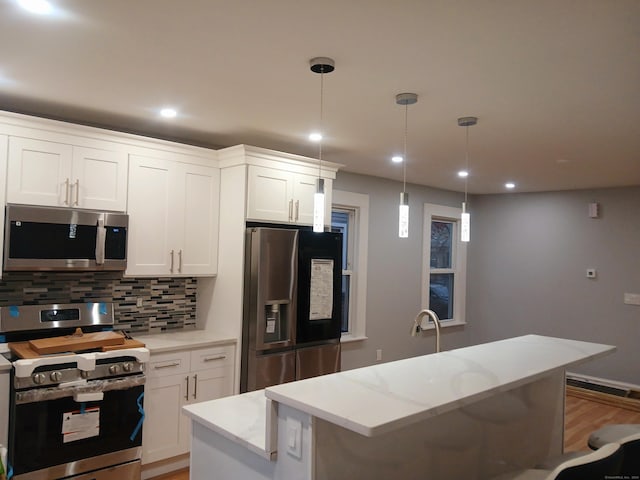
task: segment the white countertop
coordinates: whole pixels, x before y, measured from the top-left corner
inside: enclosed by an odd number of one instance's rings
[[[237,340],[231,337],[218,335],[216,333],[204,330],[179,330],[181,331],[144,335],[132,334],[133,338],[144,343],[151,353],[159,353],[180,350],[230,344],[236,344]]]
[[[263,389],[243,394],[185,406],[183,410],[187,416],[216,432],[267,459],[271,459],[276,449],[275,436],[272,436],[270,428],[271,423],[268,419],[267,410],[271,408],[271,401],[266,398]],[[275,415],[270,420],[275,421]]]
[[[346,371],[266,388],[265,395],[271,399],[366,436],[375,436],[446,412],[541,378],[553,370],[561,369],[616,351],[613,346],[534,335],[520,337]]]

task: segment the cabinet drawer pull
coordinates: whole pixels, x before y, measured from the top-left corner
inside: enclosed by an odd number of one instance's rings
[[[204,362],[208,362],[222,359],[226,359],[226,355],[215,355],[217,356],[205,357],[201,360]]]
[[[180,364],[180,362],[173,362],[171,363],[159,365],[154,365],[154,367],[153,368],[157,370],[157,369],[161,369],[179,366]]]

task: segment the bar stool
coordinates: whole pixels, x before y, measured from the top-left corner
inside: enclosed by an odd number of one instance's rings
[[[615,442],[609,442],[619,444],[623,453],[623,459],[620,468],[619,476],[622,478],[637,476],[640,471],[640,431],[620,438],[616,438]],[[572,452],[550,459],[538,466],[543,469],[552,469],[563,462],[572,459],[578,458],[589,454],[589,450],[585,452]],[[623,433],[630,430],[619,429],[618,433]],[[598,451],[605,446],[603,444],[599,449],[594,451]],[[602,437],[596,436],[597,440]],[[599,432],[599,430],[593,433]]]
[[[640,434],[640,424],[610,424],[612,425],[607,425],[591,433],[588,440],[588,445],[593,451],[608,443],[619,442],[620,439],[636,434]]]
[[[508,473],[495,478],[494,480],[601,480],[609,476],[615,477],[619,474],[623,458],[623,451],[621,445],[616,443],[608,444],[597,450],[581,456],[564,461],[552,469],[531,469]]]

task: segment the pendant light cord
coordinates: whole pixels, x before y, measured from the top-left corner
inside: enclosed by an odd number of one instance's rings
[[[466,136],[466,141],[465,164],[465,169],[467,173],[464,184],[465,190],[464,195],[464,199],[465,205],[467,202],[467,191],[469,171],[469,128],[468,124],[465,128]]]
[[[319,125],[321,137],[319,141],[319,160],[318,164],[319,168],[319,172],[318,177],[321,178],[321,173],[322,151],[322,144],[324,132],[323,129],[323,108],[324,86],[324,66],[321,66],[320,77],[320,84],[321,82],[320,89],[320,125]]]
[[[407,153],[407,147],[408,125],[408,104],[405,104],[405,114],[404,137],[404,144],[403,148],[404,152],[403,163],[403,192],[406,192],[406,175]]]

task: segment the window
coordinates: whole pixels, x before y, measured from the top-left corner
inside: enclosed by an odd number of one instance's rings
[[[368,220],[368,210],[369,200],[367,195],[333,190],[332,230],[343,234],[342,296],[342,342],[366,339],[365,332],[366,306],[366,271]]]
[[[428,308],[434,311],[442,321],[443,326],[465,324],[466,272],[466,243],[459,241],[461,209],[430,204],[424,204],[423,265],[423,279],[422,302],[424,308]]]

